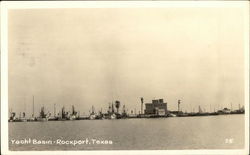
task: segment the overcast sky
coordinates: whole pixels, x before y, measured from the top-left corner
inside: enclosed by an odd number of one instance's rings
[[[18,113],[25,110],[31,116],[32,108],[32,96],[35,95],[35,111],[37,116],[42,104],[53,114],[53,105],[56,104],[57,110],[64,105],[68,111],[73,104],[82,113],[87,114],[93,104],[96,110],[102,109],[106,110],[109,102],[120,100],[129,110],[140,109],[140,97],[144,97],[144,102],[149,102],[153,99],[162,98],[167,102],[169,110],[177,110],[177,100],[182,99],[181,108],[184,111],[198,110],[199,105],[208,112],[211,104],[212,110],[221,107],[230,107],[231,101],[234,109],[238,108],[238,104],[244,105],[244,44],[243,40],[244,30],[243,10],[235,8],[157,8],[153,9],[145,8],[130,9],[126,8],[118,9],[95,9],[44,9],[36,10],[32,9],[14,10],[9,11],[9,108]]]

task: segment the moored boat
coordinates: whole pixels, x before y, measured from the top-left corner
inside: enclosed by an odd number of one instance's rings
[[[39,117],[36,118],[36,121],[48,121],[49,117],[49,115],[47,114],[45,114],[45,110],[44,106],[42,107],[41,108],[41,109]]]
[[[89,116],[89,119],[92,120],[96,119],[97,117],[97,116],[94,110],[94,107],[92,105],[92,110]]]

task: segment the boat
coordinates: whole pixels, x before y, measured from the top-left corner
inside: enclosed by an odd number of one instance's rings
[[[103,115],[103,118],[106,119],[117,119],[117,115],[114,110],[114,106],[113,103],[111,104],[112,106],[109,105],[107,113]]]
[[[92,110],[89,116],[89,119],[92,120],[96,119],[97,117],[96,113],[94,111],[94,107],[92,105]]]
[[[110,119],[116,119],[117,118],[115,113],[113,113],[112,115],[111,113]]]
[[[20,112],[20,117],[18,119],[19,122],[27,122],[27,118],[25,117],[25,113],[24,111],[22,116],[21,118],[21,114]]]
[[[45,114],[45,109],[44,111],[45,108],[43,107],[45,106],[41,107],[41,109],[39,117],[36,118],[36,121],[48,121],[49,117],[49,115],[47,114]]]
[[[10,122],[14,122],[18,119],[15,117],[16,113],[15,112],[11,112],[11,115],[8,121]]]
[[[37,120],[35,121],[48,121],[50,119],[46,118],[39,117],[35,119]]]
[[[77,116],[77,112],[75,110],[74,105],[72,105],[72,112],[69,117],[69,120],[76,120]]]
[[[27,122],[27,119],[25,118],[20,118],[20,120],[19,118],[20,122]]]
[[[176,115],[171,113],[170,112],[169,117],[176,117]]]
[[[96,119],[96,115],[95,114],[91,114],[89,117],[90,120],[92,120]]]

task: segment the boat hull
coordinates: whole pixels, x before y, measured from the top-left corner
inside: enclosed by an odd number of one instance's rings
[[[37,118],[36,122],[37,121],[42,121],[40,122],[47,121],[48,121],[48,118]]]

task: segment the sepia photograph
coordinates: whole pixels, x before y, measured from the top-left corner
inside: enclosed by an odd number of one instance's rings
[[[249,154],[249,123],[249,30],[249,2],[243,2],[216,2],[198,3],[192,2],[178,3],[164,2],[132,3],[134,2],[71,3],[63,2],[61,8],[47,2],[45,6],[38,3],[11,3],[5,2],[1,7],[2,14],[1,23],[1,126],[3,150],[3,154],[27,153],[51,153],[58,154],[62,151],[76,152],[84,154],[89,151],[112,151],[105,154],[117,154],[126,151],[141,151],[145,153],[152,151],[161,151],[166,154],[184,154],[189,151],[197,151],[201,150],[200,154]]]

